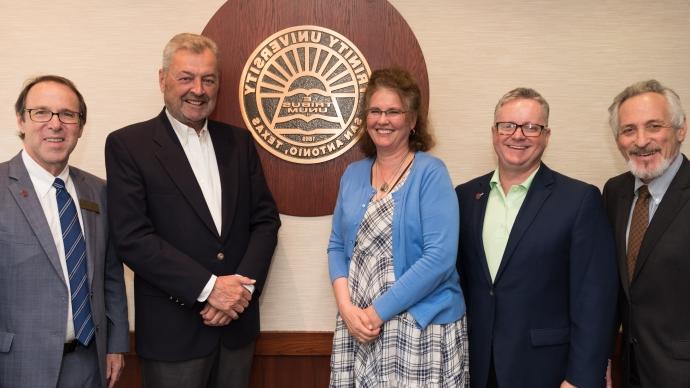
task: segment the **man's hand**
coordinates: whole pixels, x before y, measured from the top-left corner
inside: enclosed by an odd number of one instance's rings
[[[606,388],[612,388],[613,386],[612,375],[611,370],[612,366],[612,362],[611,359],[608,359],[608,361],[605,378],[606,380]]]
[[[233,312],[236,314],[242,313],[248,305],[252,295],[243,285],[253,285],[256,281],[247,277],[235,275],[218,276],[215,284],[207,300],[208,304],[224,313],[233,317]]]
[[[366,343],[375,339],[380,334],[380,328],[372,323],[364,310],[361,309],[352,304],[349,304],[340,309],[340,313],[351,335],[361,343]]]
[[[113,388],[121,376],[125,363],[123,354],[117,353],[108,353],[106,356],[106,379],[108,384],[108,388]]]
[[[561,383],[560,388],[577,388],[577,387],[571,384],[565,380]]]
[[[230,323],[233,319],[237,319],[239,316],[236,312],[232,311],[232,315],[226,314],[210,305],[211,304],[206,304],[200,312],[204,324],[208,326],[224,326]]]

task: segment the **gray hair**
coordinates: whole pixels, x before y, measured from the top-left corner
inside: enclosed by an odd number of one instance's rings
[[[218,60],[218,48],[215,42],[209,38],[201,35],[190,33],[181,33],[174,36],[166,45],[163,52],[162,67],[163,71],[167,71],[171,63],[173,54],[179,50],[184,49],[188,50],[196,54],[201,54],[207,49],[211,50],[216,58]]]
[[[641,81],[633,84],[626,88],[614,98],[613,102],[608,109],[609,113],[609,124],[613,132],[614,137],[618,136],[620,122],[619,121],[619,109],[623,102],[635,96],[647,93],[656,93],[664,96],[667,103],[667,108],[671,116],[671,126],[675,129],[682,128],[685,121],[686,116],[681,104],[680,98],[676,92],[669,88],[664,86],[656,80]]]
[[[494,119],[495,121],[501,107],[507,103],[513,100],[522,99],[528,99],[537,101],[542,107],[543,112],[545,120],[545,125],[548,125],[549,113],[549,105],[542,95],[535,90],[530,88],[519,87],[512,90],[507,93],[501,97],[497,104],[495,108],[494,115]]]

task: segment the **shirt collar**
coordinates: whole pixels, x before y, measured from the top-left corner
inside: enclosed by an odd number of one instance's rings
[[[536,169],[521,183],[517,186],[527,191],[528,191],[537,173],[541,167],[541,163]],[[494,172],[490,180],[490,185],[492,189],[500,185],[500,172],[498,167]]]
[[[48,194],[53,186],[56,177],[60,178],[67,184],[69,177],[69,168],[68,164],[57,176],[54,176],[37,163],[25,150],[22,150],[21,157],[30,177],[38,197],[42,197]]]
[[[208,131],[207,127],[208,123],[208,120],[205,120],[204,125],[198,135],[195,129],[188,126],[179,121],[171,115],[168,109],[166,108],[165,112],[178,138],[183,146],[187,145],[190,136],[197,136],[204,137],[208,135]]]
[[[660,177],[655,178],[647,185],[650,193],[655,203],[660,203],[667,190],[680,167],[683,159],[681,153],[679,152],[673,161]],[[642,186],[646,184],[637,177],[635,177],[634,193],[637,193],[637,190]]]

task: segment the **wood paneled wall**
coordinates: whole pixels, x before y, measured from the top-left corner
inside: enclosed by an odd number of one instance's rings
[[[251,375],[251,388],[322,388],[328,386],[329,378],[331,348],[333,333],[329,332],[262,332],[257,339],[255,352]],[[118,388],[141,388],[139,361],[136,355],[134,334],[130,332],[130,352],[125,355],[126,366],[122,377],[117,385]]]
[[[331,349],[333,333],[329,332],[262,332],[257,340],[251,375],[250,388],[322,388],[328,386],[329,378]],[[116,387],[121,388],[141,388],[139,363],[135,351],[134,334],[130,333],[131,351],[125,355],[126,363],[124,374]],[[621,338],[619,334],[617,341],[616,350],[613,361],[614,388],[620,387],[620,364],[619,359]]]

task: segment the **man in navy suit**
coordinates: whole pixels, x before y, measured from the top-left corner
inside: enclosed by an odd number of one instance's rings
[[[555,172],[540,161],[552,131],[548,126],[549,105],[534,89],[519,88],[509,92],[500,99],[495,109],[492,131],[493,145],[498,158],[498,169],[457,187],[461,218],[460,239],[457,265],[466,299],[469,330],[471,386],[511,388],[602,387],[614,331],[618,283],[613,238],[597,188]]]
[[[215,107],[219,86],[218,48],[208,37],[187,33],[175,35],[165,47],[158,81],[166,107],[155,118],[117,130],[108,136],[105,149],[112,230],[117,251],[135,274],[136,349],[141,361],[143,386],[147,388],[248,387],[255,339],[260,328],[258,295],[262,292],[276,243],[280,221],[275,203],[265,181],[253,141],[248,131],[208,119]]]

